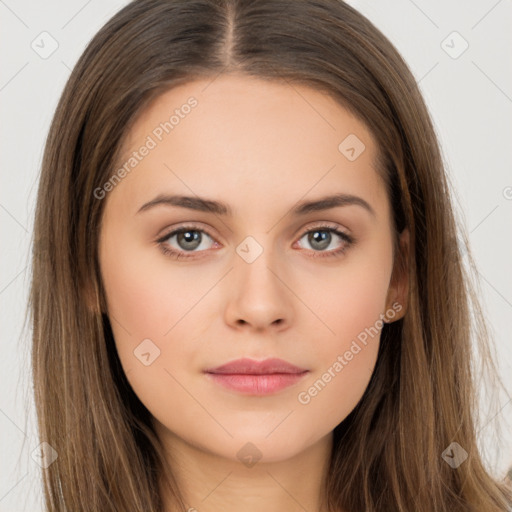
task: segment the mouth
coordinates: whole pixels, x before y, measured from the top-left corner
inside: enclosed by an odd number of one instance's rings
[[[302,379],[309,373],[309,370],[301,368],[281,359],[267,359],[263,361],[259,361],[243,358],[228,363],[215,368],[209,368],[204,371],[205,375],[214,382],[224,387],[242,394],[253,395],[265,395],[272,394],[295,384]]]

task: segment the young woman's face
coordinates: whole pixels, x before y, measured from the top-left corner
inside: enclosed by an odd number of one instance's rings
[[[384,185],[374,168],[377,147],[366,127],[325,94],[306,87],[225,74],[213,80],[196,81],[168,91],[151,104],[130,130],[117,178],[94,192],[98,199],[107,201],[101,230],[100,263],[110,319],[120,360],[132,388],[153,416],[161,435],[183,440],[196,448],[234,460],[248,454],[266,461],[284,460],[324,439],[356,406],[369,382],[376,361],[383,315],[394,321],[404,315],[394,288],[391,211]],[[257,377],[254,368],[239,366],[218,374],[206,372],[244,357],[256,361],[279,358],[299,369],[262,367]]]

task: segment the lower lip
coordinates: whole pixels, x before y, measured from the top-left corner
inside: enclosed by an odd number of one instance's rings
[[[241,374],[221,374],[207,373],[215,382],[227,388],[244,394],[259,395],[265,395],[277,392],[296,383],[304,377],[309,372],[305,372],[292,374],[265,374],[261,375]]]

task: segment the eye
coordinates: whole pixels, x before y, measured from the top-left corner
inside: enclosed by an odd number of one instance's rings
[[[310,230],[303,234],[299,241],[306,238],[307,242],[312,248],[314,252],[313,257],[331,257],[339,255],[345,252],[355,241],[351,236],[330,225],[322,225]],[[333,245],[334,243],[335,247],[328,251],[326,249]],[[338,239],[338,244],[336,244],[336,239]]]
[[[213,239],[205,230],[196,226],[185,226],[167,233],[167,234],[156,241],[163,253],[175,259],[185,259],[194,256],[190,253],[203,252],[208,249],[208,239],[213,242],[213,246],[217,243]],[[338,226],[326,225],[321,225],[307,231],[299,238],[299,241],[306,237],[308,243],[312,248],[312,257],[334,257],[343,254],[349,247],[355,243],[353,237],[339,230]],[[336,247],[336,239],[338,239],[338,248],[327,250],[333,243]]]
[[[166,254],[177,259],[190,257],[185,253],[196,252],[201,252],[206,249],[208,249],[206,240],[208,239],[213,240],[211,236],[205,231],[194,226],[185,227],[172,231],[157,241],[162,251]],[[178,247],[173,247],[172,242],[173,238]]]

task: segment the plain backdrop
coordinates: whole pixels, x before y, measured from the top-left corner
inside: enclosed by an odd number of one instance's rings
[[[463,218],[477,264],[481,298],[494,339],[501,371],[509,391],[512,387],[512,236],[512,115],[512,30],[512,3],[508,0],[447,1],[443,0],[349,0],[350,4],[368,17],[393,43],[408,63],[422,90],[436,127],[450,179],[453,185],[457,210]],[[0,67],[1,157],[0,220],[2,241],[1,245],[0,306],[1,323],[0,394],[0,511],[42,511],[41,470],[30,454],[38,447],[30,377],[30,329],[22,331],[30,276],[29,256],[37,185],[44,143],[56,104],[72,68],[88,42],[106,21],[127,2],[119,0],[48,0],[44,2],[23,0],[0,0],[2,62]],[[489,460],[490,470],[502,476],[512,464],[512,401],[502,394],[498,409],[479,432],[482,444],[494,458]],[[505,421],[500,450],[489,428],[497,419]]]

